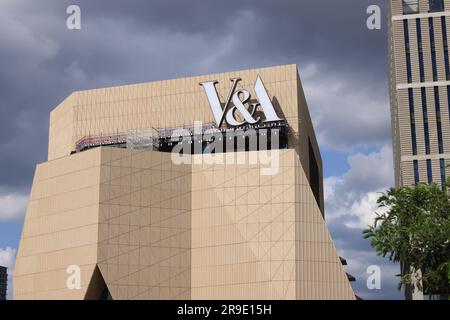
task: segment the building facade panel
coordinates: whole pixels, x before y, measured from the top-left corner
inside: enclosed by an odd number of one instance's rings
[[[17,259],[14,277],[16,299],[351,299],[355,297],[327,229],[324,218],[322,161],[296,65],[282,66],[76,92],[72,94],[53,111],[50,116],[49,161],[37,166]],[[266,128],[284,122],[286,132],[272,131],[285,136],[286,142],[268,151],[260,146],[256,149],[240,150],[238,145],[223,153],[189,152],[181,156],[172,150],[172,141],[166,141],[166,133],[178,129],[191,129],[195,120],[207,125],[216,121],[200,82],[217,80],[216,88],[221,104],[230,96],[232,78],[241,78],[236,90],[248,90],[252,97],[257,97],[255,78],[264,78],[264,90],[281,121],[261,128],[259,123],[254,134],[260,140],[267,134]],[[79,267],[80,278],[72,278],[68,266]],[[232,131],[240,134],[239,129],[216,125],[225,133]],[[191,144],[202,143],[204,138],[192,134]],[[244,121],[241,109],[234,119]],[[185,144],[184,140],[175,142],[176,147]]]
[[[55,160],[39,165],[35,175],[17,257],[14,273],[14,299],[84,299],[85,290],[67,290],[68,271],[71,265],[77,265],[84,276],[80,279],[81,288],[86,287],[97,262],[98,206],[98,179],[100,175],[100,158],[95,151]]]
[[[118,148],[102,148],[102,165],[101,190],[104,195],[100,201],[99,244],[98,267],[113,299],[190,299],[191,233],[191,167],[184,165],[173,167],[170,153],[161,154],[157,152],[139,151],[131,151]]]
[[[442,184],[450,156],[449,151],[450,144],[449,100],[447,96],[450,84],[450,59],[448,49],[449,41],[448,36],[450,31],[449,27],[450,5],[449,1],[433,1],[432,5],[429,0],[412,1],[393,0],[389,2],[389,38],[392,43],[389,44],[390,88],[394,160],[397,186],[409,185],[421,182]]]

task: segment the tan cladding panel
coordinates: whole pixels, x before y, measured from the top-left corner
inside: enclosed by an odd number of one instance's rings
[[[421,89],[413,88],[414,110],[414,115],[416,132],[417,150],[418,154],[425,154],[425,139],[424,130],[424,114],[422,110],[422,98]],[[412,138],[410,135],[410,145],[412,145]],[[403,90],[406,91],[408,90]]]
[[[318,205],[311,190],[306,174],[296,150],[281,150],[279,154],[279,167],[274,175],[262,175],[260,171],[266,167],[259,162],[254,164],[193,165],[192,178],[192,292],[192,299],[354,299],[354,294],[345,275]],[[256,151],[241,155],[249,158],[262,155]],[[194,160],[202,156],[196,155]]]
[[[57,108],[52,111],[50,115],[49,138],[48,160],[52,160],[67,155],[65,146],[67,141],[71,141],[74,133],[74,106],[76,102],[76,98],[75,94],[71,94],[68,98],[61,103]]]
[[[419,4],[419,10],[421,13],[425,13],[428,12],[429,8],[429,0],[418,0]]]
[[[403,12],[402,0],[389,0],[389,2],[390,12],[389,12],[391,16],[397,15],[401,15]]]
[[[409,20],[408,23],[409,42],[411,67],[412,82],[420,82],[419,61],[419,57],[418,36],[416,31],[417,26],[416,25],[416,20]]]
[[[191,201],[191,165],[176,165],[171,162],[171,153],[164,153],[114,148],[102,148],[102,166],[99,223],[98,266],[111,294],[114,299],[190,299],[190,293]]]
[[[401,163],[402,185],[414,185],[415,181],[414,174],[413,161],[404,161],[402,162]]]
[[[69,290],[66,285],[68,276],[65,268],[30,274],[14,277],[14,300],[83,300],[96,264],[90,264],[88,265],[79,265],[81,277],[81,287],[78,291],[77,289]],[[83,254],[78,252],[77,255],[69,257],[73,261],[77,261],[77,259],[82,258]],[[89,257],[90,253],[85,249],[84,254]],[[65,255],[69,254],[68,251]]]
[[[399,126],[400,131],[398,135],[400,138],[402,150],[401,155],[408,156],[412,155],[412,142],[410,116],[408,94],[408,89],[401,89],[397,91],[399,104],[398,113]],[[428,121],[430,148],[430,154],[439,154],[438,131],[438,115],[436,111],[436,104],[434,91],[436,87],[425,87],[426,111]],[[425,115],[423,111],[422,88],[413,88],[414,112],[414,119],[416,131],[417,151],[420,156],[426,154],[424,125],[425,121]],[[447,154],[450,150],[450,136],[449,111],[447,91],[447,87],[443,86],[438,87],[439,97],[439,106],[443,145],[443,152]]]
[[[411,117],[409,109],[409,105],[408,90],[397,90],[398,100],[398,119],[400,139],[400,147],[401,155],[412,155],[413,151],[412,152],[411,133]]]
[[[436,103],[434,97],[434,88],[426,88],[427,102],[427,110],[429,129],[429,134],[430,146],[431,154],[439,154],[438,139],[438,133],[436,115]],[[441,109],[445,106],[439,101]]]
[[[37,170],[30,202],[32,209],[27,212],[15,269],[15,299],[82,299],[96,294],[87,286],[95,274],[94,268],[96,263],[113,299],[355,299],[345,274],[297,152],[292,149],[273,152],[280,157],[273,159],[276,171],[269,175],[262,174],[268,167],[262,157],[266,152],[246,152],[227,154],[238,159],[240,155],[248,158],[244,163],[205,164],[204,155],[187,156],[194,164],[174,165],[171,159],[172,154],[115,148],[97,148],[40,165]],[[81,290],[69,290],[65,287],[67,278],[66,270],[69,265],[79,265],[82,271]],[[88,190],[93,182],[97,187],[92,191],[97,199],[89,199],[88,194],[78,194],[79,190]],[[47,206],[56,201],[70,203],[69,208]],[[61,193],[69,195],[65,201],[58,200]]]
[[[402,173],[405,177],[403,185],[411,185],[415,184],[414,169],[414,161],[402,161]],[[431,159],[431,178],[433,182],[439,185],[442,183],[441,174],[440,159]],[[418,165],[419,183],[428,183],[428,179],[427,160],[418,160]],[[444,158],[444,170],[445,178],[449,177],[450,172],[450,168],[445,167],[449,164],[449,160]]]
[[[295,211],[296,259],[297,263],[296,268],[296,299],[304,300],[317,299],[333,300],[338,299],[354,299],[354,293],[348,281],[339,259],[337,252],[319,208],[312,193],[301,165],[299,165],[294,155],[296,188],[295,199],[296,206]]]
[[[450,121],[449,112],[450,110],[449,105],[448,92],[446,87],[439,87],[440,110],[442,127],[444,153],[450,153]]]
[[[69,157],[55,160],[38,165],[36,170],[16,261],[14,273],[14,299],[83,299],[97,259],[98,225],[99,191],[101,150],[97,149]],[[81,283],[81,290],[68,290],[66,286],[67,276],[67,268],[72,265],[80,266],[82,272]]]
[[[407,81],[406,55],[406,51],[404,37],[404,30],[403,21],[392,21],[392,29],[393,33],[392,37],[393,45],[393,57],[395,60],[395,66],[396,68],[395,73],[396,77],[393,82],[396,84],[402,83],[406,83]]]
[[[422,18],[418,19],[407,19],[408,23],[409,41],[411,65],[412,82],[420,82],[419,65],[419,58],[418,53],[419,48],[417,30],[418,20],[421,28],[422,46],[425,80],[427,82],[433,81],[432,55],[429,22],[429,18]],[[395,83],[400,84],[407,83],[406,57],[405,46],[403,20],[397,20],[392,22],[393,27],[390,31],[392,37],[394,54],[390,59],[395,59],[396,75]],[[441,17],[433,17],[434,39],[434,43],[436,55],[437,75],[437,80],[442,81],[446,80],[445,62],[444,53],[444,41],[442,29],[442,22]],[[447,34],[450,34],[450,27],[448,21],[446,17]]]
[[[446,81],[446,73],[444,53],[444,41],[442,29],[442,24],[441,17],[433,17],[434,34],[434,38],[436,55],[436,59],[438,78],[439,81]]]
[[[424,80],[428,82],[433,81],[432,56],[431,47],[431,43],[428,18],[423,18],[419,19],[408,19],[408,26],[410,54],[412,82],[420,82],[419,53],[419,47],[417,35],[417,21],[419,21],[421,29],[422,45],[423,58],[425,78]],[[396,75],[395,84],[402,84],[407,83],[407,78],[406,57],[403,20],[397,20],[392,22],[393,26],[392,33],[394,54],[390,59],[395,59]],[[441,17],[433,17],[434,37],[434,42],[436,54],[437,74],[437,80],[446,81],[443,39]],[[447,22],[447,30],[450,29]]]
[[[168,128],[186,125],[193,125],[194,121],[201,121],[205,123],[210,123],[214,121],[213,115],[203,89],[199,84],[200,82],[218,80],[217,89],[222,101],[225,102],[231,87],[231,78],[239,77],[243,79],[237,86],[250,91],[254,98],[253,88],[257,75],[261,76],[268,91],[269,96],[280,105],[284,116],[292,126],[293,130],[297,132],[298,109],[297,100],[297,70],[296,65],[281,66],[224,73],[170,80],[75,92],[51,113],[50,122],[49,151],[49,160],[69,155],[77,141],[84,136],[98,134],[108,134],[142,128]]]

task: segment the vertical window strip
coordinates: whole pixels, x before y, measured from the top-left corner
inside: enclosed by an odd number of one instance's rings
[[[413,155],[417,155],[417,145],[416,128],[415,121],[414,104],[413,89],[409,87],[408,92],[409,104],[410,118],[411,134]]]
[[[420,180],[419,177],[418,160],[414,160],[413,163],[414,174],[414,178],[415,184],[418,184]]]
[[[427,159],[426,162],[427,169],[427,173],[428,183],[431,184],[433,180],[432,175],[432,166],[431,159]]]
[[[442,15],[441,20],[442,29],[443,41],[444,53],[444,57],[446,72],[446,80],[450,80],[450,65],[448,47],[447,29],[446,24],[446,17]]]
[[[403,19],[404,33],[405,51],[406,57],[407,77],[408,84],[409,83],[413,82],[412,81],[411,58],[410,51],[409,30],[408,29],[408,21],[406,18],[404,21]]]
[[[425,81],[425,76],[424,65],[423,52],[421,24],[419,17],[417,20],[416,18],[416,27],[417,39],[418,47],[419,65],[420,77],[420,81],[423,82]]]
[[[447,94],[448,110],[450,116],[450,86],[447,86]]]
[[[430,146],[429,127],[428,116],[427,107],[426,90],[423,86],[421,89],[422,106],[423,120],[424,131],[425,147],[426,154],[430,154]]]
[[[431,17],[427,20],[429,20],[429,25],[430,43],[431,49],[432,67],[433,77],[433,81],[437,81],[438,80],[437,71],[436,52],[435,47],[434,26],[433,23],[433,18]]]
[[[440,103],[439,92],[439,88],[434,86],[435,111],[436,113],[436,119],[438,138],[438,143],[439,153],[442,154],[444,153],[443,142],[442,125],[441,120]]]
[[[444,188],[446,185],[446,181],[445,164],[445,159],[440,159],[440,167],[441,183]]]

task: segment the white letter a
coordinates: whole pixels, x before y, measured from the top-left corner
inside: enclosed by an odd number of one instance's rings
[[[81,10],[79,6],[77,5],[71,5],[67,7],[66,13],[71,15],[67,18],[66,25],[69,30],[73,30],[75,29],[80,30],[81,28]]]

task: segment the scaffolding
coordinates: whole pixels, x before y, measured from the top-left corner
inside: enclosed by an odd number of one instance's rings
[[[134,129],[129,131],[127,135],[126,148],[133,149],[142,150],[146,150],[150,151],[157,150],[159,146],[159,134],[157,129],[153,128],[143,128],[139,129]]]
[[[103,134],[86,136],[77,141],[75,147],[75,152],[80,152],[94,147],[101,146],[115,145],[118,146],[126,144],[127,138],[127,134],[119,133],[114,134],[110,134],[104,135]]]
[[[220,141],[226,138],[243,136],[245,139],[245,133],[249,130],[254,130],[257,136],[261,133],[262,136],[270,135],[273,129],[276,136],[279,130],[282,140],[286,142],[282,145],[287,145],[287,137],[294,135],[294,139],[296,138],[288,124],[284,121],[265,124],[248,125],[236,128],[219,128],[213,123],[199,124],[169,128],[144,128],[132,129],[122,133],[90,135],[82,138],[76,142],[75,149],[77,153],[82,151],[101,146],[107,146],[139,150],[154,151],[171,152],[173,147],[179,143],[199,144],[206,145],[215,140],[210,135],[218,135]]]

